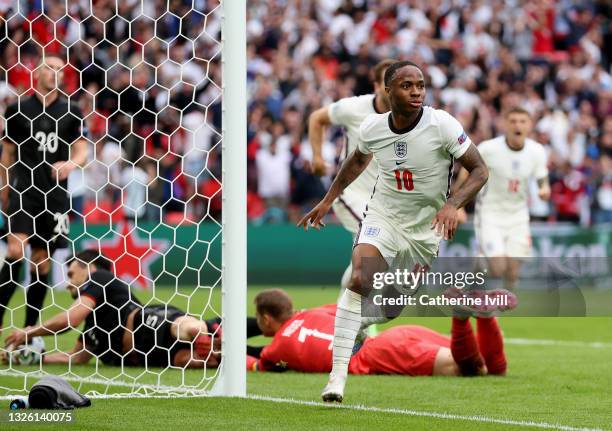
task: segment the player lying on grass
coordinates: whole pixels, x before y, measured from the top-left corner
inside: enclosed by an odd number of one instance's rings
[[[128,285],[116,278],[111,271],[111,263],[94,250],[84,250],[67,262],[69,282],[68,288],[75,300],[68,310],[60,313],[39,325],[13,331],[5,341],[6,345],[16,347],[26,343],[36,336],[51,336],[70,329],[76,329],[85,320],[85,325],[72,350],[68,352],[56,352],[43,355],[43,364],[62,363],[85,364],[94,356],[109,365],[127,365],[157,367],[170,366],[196,368],[217,366],[219,357],[211,348],[209,326],[219,322],[201,321],[172,306],[164,305],[142,305],[130,291]]]
[[[348,370],[353,374],[392,374],[416,376],[470,376],[490,374],[503,375],[506,371],[506,360],[503,347],[503,337],[495,317],[477,319],[477,337],[473,332],[469,318],[456,318],[452,320],[451,338],[424,327],[413,325],[402,325],[387,329],[374,338],[366,338],[357,352],[351,357]],[[336,305],[328,305],[298,312],[294,311],[292,301],[287,293],[279,289],[269,289],[258,294],[255,299],[257,321],[264,336],[273,337],[273,342],[260,350],[259,357],[248,356],[247,369],[263,371],[278,371],[291,370],[303,372],[329,372],[332,367],[332,346]]]

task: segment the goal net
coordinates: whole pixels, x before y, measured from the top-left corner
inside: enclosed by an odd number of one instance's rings
[[[147,396],[240,395],[245,394],[246,224],[246,132],[244,12],[244,1],[192,0],[43,0],[36,2],[1,2],[0,7],[0,133],[2,140],[2,205],[0,251],[0,329],[0,398],[27,394],[32,384],[45,375],[59,375],[69,380],[78,391],[94,396]],[[83,250],[94,250],[109,260],[88,260]],[[109,263],[110,279],[104,279],[104,264]],[[86,279],[79,285],[80,268],[85,270]],[[30,324],[27,339],[22,338],[25,323]],[[43,306],[36,304],[43,293]]]

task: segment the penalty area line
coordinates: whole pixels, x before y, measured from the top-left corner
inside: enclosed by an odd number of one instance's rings
[[[599,428],[577,427],[541,422],[491,418],[477,415],[462,415],[447,413],[433,412],[392,408],[383,408],[359,405],[332,404],[315,401],[298,400],[289,398],[280,398],[261,395],[247,395],[246,398],[248,399],[278,403],[331,408],[346,410],[393,414],[420,417],[426,417],[449,420],[456,420],[514,426],[530,427],[566,431],[604,431]]]

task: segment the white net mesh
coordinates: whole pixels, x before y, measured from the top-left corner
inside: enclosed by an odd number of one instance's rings
[[[221,256],[221,49],[220,44],[221,12],[218,0],[116,0],[47,1],[43,0],[0,3],[0,103],[3,167],[2,220],[0,302],[2,333],[0,375],[0,395],[24,394],[42,374],[66,376],[80,391],[110,395],[201,394],[209,390],[217,374],[219,323],[220,310]],[[98,250],[111,261],[114,275],[127,285],[94,277],[92,268],[79,258],[77,262],[88,274],[75,303],[89,307],[78,325],[71,319],[65,326],[46,326],[42,359],[36,354],[39,340],[24,342],[14,334],[34,319],[39,324],[74,312],[75,301],[65,288],[69,279],[65,259],[87,249]],[[43,307],[35,305],[42,292],[47,292]],[[79,148],[87,148],[81,162]],[[20,340],[6,347],[6,340]],[[120,299],[116,292],[129,292]]]

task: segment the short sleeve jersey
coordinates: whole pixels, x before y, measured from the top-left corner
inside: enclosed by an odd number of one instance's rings
[[[413,127],[403,130],[398,130],[393,126],[390,113],[369,115],[360,127],[359,151],[365,154],[372,153],[379,166],[378,180],[374,192],[366,210],[366,221],[370,213],[385,218],[399,228],[410,228],[430,223],[436,213],[445,203],[450,191],[450,183],[454,159],[461,157],[472,144],[459,122],[447,112],[424,106]]]
[[[489,180],[477,196],[476,205],[476,212],[478,217],[490,218],[507,223],[514,223],[527,222],[529,218],[528,201],[529,179],[533,178],[540,179],[548,176],[547,161],[547,155],[542,145],[530,139],[526,139],[524,147],[517,151],[510,148],[507,144],[504,136],[481,142],[478,148],[489,170]]]
[[[259,366],[261,370],[269,370],[280,371],[284,369],[289,369],[302,372],[327,372],[331,369],[335,314],[336,309],[335,305],[329,305],[296,313],[292,318],[285,322],[275,335],[271,343],[263,348],[260,357]]]
[[[67,180],[58,181],[52,174],[52,164],[70,159],[70,147],[75,140],[87,133],[83,126],[82,114],[78,107],[61,96],[45,107],[35,95],[24,98],[7,107],[5,114],[6,122],[5,140],[17,146],[16,162],[9,171],[9,181],[13,190],[23,194],[24,206],[47,203],[46,208],[52,211],[66,211],[68,206]]]

